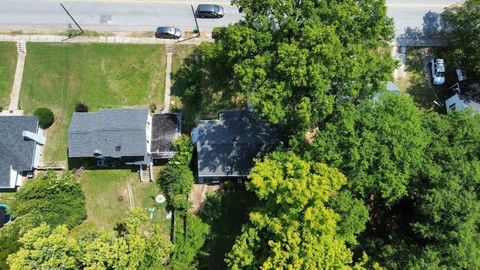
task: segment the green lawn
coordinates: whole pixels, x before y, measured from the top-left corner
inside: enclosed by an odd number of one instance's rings
[[[237,184],[227,183],[222,190],[216,191],[207,195],[203,213],[200,216],[204,222],[210,226],[210,232],[198,258],[201,269],[219,270],[228,269],[224,260],[225,256],[231,249],[236,239],[241,233],[242,226],[248,222],[248,217],[250,212],[258,200],[253,193],[246,191],[243,184]]]
[[[158,186],[154,183],[140,183],[138,174],[128,169],[108,169],[100,170],[85,170],[80,182],[86,196],[87,216],[88,214],[87,222],[92,222],[99,226],[109,230],[113,229],[116,224],[124,219],[126,212],[130,207],[128,192],[128,182],[132,183],[132,189],[134,196],[135,207],[145,208],[156,207],[157,211],[154,214],[154,221],[160,222],[166,226],[170,225],[169,221],[163,218],[163,210],[166,204],[158,205],[154,200],[155,196],[160,194]]]
[[[175,47],[175,51],[173,54],[172,64],[172,68],[171,85],[174,86],[172,90],[171,103],[172,101],[172,107],[176,108],[180,108],[182,105],[180,97],[177,96],[176,89],[180,87],[179,86],[175,84],[175,74],[180,68],[183,64],[185,59],[186,58],[191,55],[196,47],[196,45],[176,45]],[[181,85],[180,88],[182,88]]]
[[[9,102],[9,96],[13,83],[16,66],[17,58],[17,54],[16,50],[15,43],[11,42],[0,42],[0,108],[7,109]]]
[[[165,77],[165,50],[163,45],[92,44],[29,43],[20,99],[20,106],[27,114],[32,112],[39,107],[48,107],[56,114],[55,124],[47,130],[47,142],[44,155],[46,163],[66,160],[67,150],[67,135],[68,125],[77,102],[84,102],[92,112],[104,107],[147,106],[152,103],[163,104]]]
[[[191,54],[197,46],[195,45],[175,45],[175,50],[173,54],[172,69],[172,73],[175,73],[183,64],[184,59],[191,55]]]

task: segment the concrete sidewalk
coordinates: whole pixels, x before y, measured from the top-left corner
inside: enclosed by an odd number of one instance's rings
[[[13,111],[18,110],[19,99],[24,68],[25,62],[25,54],[23,53],[19,53],[17,63],[13,86],[10,95],[10,103],[8,109],[9,111]]]
[[[152,38],[126,37],[106,37],[102,36],[98,37],[78,36],[70,39],[66,36],[56,35],[16,35],[0,34],[0,41],[5,41],[16,42],[20,41],[31,42],[54,42],[77,43],[102,43],[125,44],[171,44],[180,45],[184,44],[193,45],[198,45],[204,42],[213,42],[213,40],[210,36],[204,37],[193,37],[182,39],[176,40],[172,40]]]

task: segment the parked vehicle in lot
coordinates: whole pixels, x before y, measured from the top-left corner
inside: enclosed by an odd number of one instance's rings
[[[431,68],[432,81],[434,85],[443,85],[445,82],[445,68],[443,59],[438,59],[436,58],[432,60],[430,64]]]
[[[197,6],[196,13],[196,17],[201,18],[222,18],[224,15],[224,8],[218,5],[208,4],[201,4]]]
[[[175,39],[179,39],[182,35],[182,33],[180,29],[179,28],[171,27],[158,27],[155,33],[155,37],[158,38]]]

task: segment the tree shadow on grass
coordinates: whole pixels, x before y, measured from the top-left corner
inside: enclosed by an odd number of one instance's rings
[[[221,53],[212,55],[207,52],[202,54],[202,46],[214,46],[214,44],[206,44],[196,48],[192,54],[183,60],[183,65],[172,76],[174,83],[171,90],[172,95],[178,97],[182,106],[172,109],[182,112],[183,126],[183,130],[187,132],[191,130],[197,123],[200,116],[214,116],[220,111],[234,108],[245,105],[238,100],[244,101],[243,97],[238,91],[239,87],[236,86],[233,80],[231,80],[233,71],[232,66],[226,62]]]
[[[241,232],[242,225],[248,222],[248,217],[250,212],[257,202],[256,196],[252,192],[246,191],[244,184],[239,184],[227,183],[224,188],[208,196],[204,206],[204,210],[201,216],[202,220],[210,226],[210,233],[198,259],[199,263],[199,269],[207,269],[211,270],[220,269],[228,269],[224,260],[226,255],[231,249],[237,237]]]
[[[443,87],[432,85],[431,80],[429,61],[433,58],[431,49],[427,48],[418,47],[416,48],[409,48],[407,55],[408,55],[407,59],[406,70],[410,76],[409,81],[409,85],[406,90],[408,94],[412,97],[415,103],[420,107],[427,111],[436,110],[434,111],[442,112],[443,108],[435,103],[436,102],[441,105],[443,103],[446,91]]]

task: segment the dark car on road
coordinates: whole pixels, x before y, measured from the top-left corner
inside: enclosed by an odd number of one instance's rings
[[[182,35],[182,33],[180,29],[179,28],[171,27],[158,27],[155,33],[155,37],[158,38],[175,39],[179,39]]]
[[[196,17],[201,18],[222,18],[224,15],[224,8],[220,6],[211,4],[201,4],[197,6],[196,13]]]

